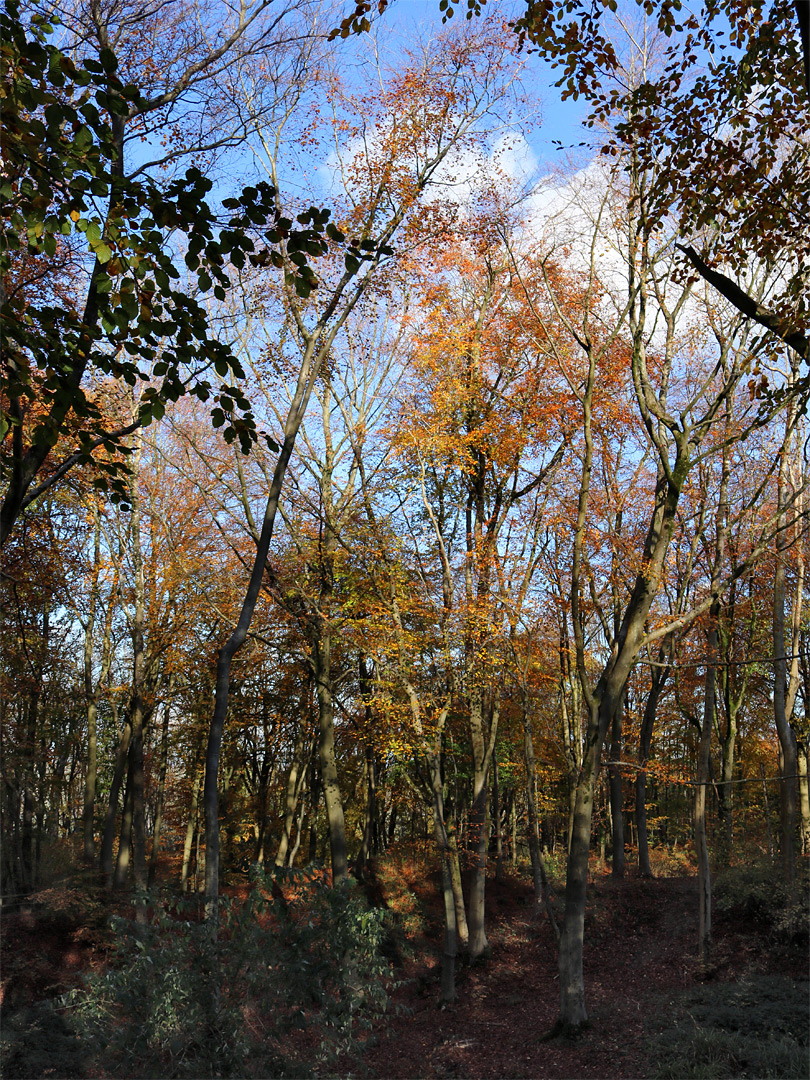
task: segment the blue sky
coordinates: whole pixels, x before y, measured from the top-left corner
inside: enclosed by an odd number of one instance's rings
[[[555,75],[550,65],[529,56],[526,85],[530,93],[534,93],[539,101],[542,123],[527,137],[539,164],[552,163],[560,154],[554,142],[560,142],[565,147],[576,147],[586,135],[579,126],[587,115],[587,108],[582,101],[560,101],[561,92],[553,84]],[[443,27],[438,0],[395,0],[382,18],[380,26],[390,33],[401,31],[403,39],[411,38],[416,31]],[[501,15],[505,19],[510,19],[513,12],[519,12],[522,5],[508,0],[489,0],[484,9],[484,13]],[[465,0],[460,0],[454,20],[464,20]]]

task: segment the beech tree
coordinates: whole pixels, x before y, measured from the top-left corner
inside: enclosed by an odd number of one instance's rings
[[[340,221],[351,241],[350,251],[324,270],[313,303],[295,287],[294,269],[301,262],[297,248],[281,239],[281,266],[284,272],[283,297],[295,332],[292,391],[256,545],[256,554],[239,621],[219,655],[215,712],[211,724],[206,764],[206,885],[210,911],[215,910],[218,887],[217,777],[232,658],[246,639],[261,588],[284,480],[298,435],[323,366],[346,323],[391,252],[396,236],[416,221],[425,193],[452,161],[452,153],[479,140],[484,118],[509,96],[515,72],[504,56],[504,34],[485,22],[477,31],[438,40],[394,75],[384,93],[343,99],[340,84],[335,84],[335,114],[339,169],[346,197]],[[263,143],[279,217],[283,214],[279,158],[287,116]],[[335,243],[342,241],[343,233],[332,232]],[[341,136],[358,140],[342,145]]]

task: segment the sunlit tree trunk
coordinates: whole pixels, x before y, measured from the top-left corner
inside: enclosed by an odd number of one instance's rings
[[[302,795],[311,748],[310,740],[307,730],[307,719],[306,712],[302,712],[298,721],[292,760],[288,774],[285,797],[285,812],[281,837],[274,865],[281,867],[286,865],[297,805]]]

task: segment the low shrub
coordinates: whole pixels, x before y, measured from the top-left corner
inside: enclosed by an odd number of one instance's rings
[[[810,876],[806,870],[793,883],[782,880],[771,862],[757,862],[730,867],[718,875],[714,892],[714,906],[719,917],[736,921],[739,925],[752,924],[769,931],[774,939],[785,944],[807,944],[810,924]]]
[[[222,899],[217,940],[189,901],[157,914],[149,926],[141,928],[126,920],[117,920],[115,954],[104,972],[90,975],[83,986],[60,999],[60,1010],[105,1074],[138,1077],[266,1076],[283,1077],[308,1076],[358,1047],[358,1034],[386,1011],[392,982],[390,966],[380,952],[387,931],[385,911],[370,909],[352,882],[333,890],[319,880],[305,880],[301,872],[283,871],[284,877],[292,887],[288,901],[271,898],[268,879],[259,874],[245,903]],[[303,1029],[317,1027],[317,1037],[295,1034]]]
[[[655,1075],[659,1080],[742,1080],[746,1078],[795,1080],[808,1075],[808,983],[781,978],[762,977],[754,980],[733,984],[714,984],[696,988],[668,1006],[668,1012],[675,1006],[676,1013],[669,1027],[655,1036],[648,1047],[651,1059],[657,1063]]]

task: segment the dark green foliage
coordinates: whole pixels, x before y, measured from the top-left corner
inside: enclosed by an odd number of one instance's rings
[[[774,873],[773,864],[769,863],[750,863],[728,869],[718,876],[715,888],[715,909],[719,918],[734,923],[738,928],[767,929],[774,941],[786,945],[807,944],[810,927],[810,876],[806,871],[793,883],[786,882]]]
[[[747,1078],[784,1078],[794,1080],[807,1075],[810,1070],[808,1051],[808,998],[810,983],[763,976],[739,983],[706,985],[691,991],[678,1002],[680,1009],[667,1030],[657,1035],[649,1047],[651,1059],[657,1062],[656,1076],[663,1080],[743,1080]],[[666,1012],[670,1015],[673,1003],[665,1003]]]
[[[385,912],[369,908],[353,882],[334,890],[295,871],[283,872],[291,896],[285,904],[269,897],[265,878],[259,877],[245,903],[222,899],[218,940],[214,941],[194,902],[186,901],[156,916],[144,931],[121,919],[116,926],[118,944],[106,972],[89,976],[84,987],[63,997],[57,1013],[77,1034],[87,1057],[95,1060],[106,1074],[136,1077],[229,1076],[306,1076],[334,1061],[339,1054],[358,1051],[357,1035],[385,1012],[392,983],[390,967],[380,951],[387,932]],[[294,1032],[312,1026],[319,1032],[316,1040],[305,1036],[297,1046]]]
[[[134,178],[126,174],[126,125],[156,107],[134,86],[119,81],[117,57],[109,50],[77,63],[53,44],[53,27],[35,13],[26,24],[17,0],[6,0],[0,16],[0,39],[3,172],[0,178],[0,304],[4,352],[0,381],[0,468],[11,480],[0,513],[0,542],[4,542],[19,513],[39,493],[32,483],[68,425],[79,420],[69,464],[89,463],[100,446],[113,457],[95,459],[96,485],[124,499],[126,491],[119,455],[129,452],[125,436],[136,426],[161,418],[168,404],[189,393],[210,404],[212,421],[228,442],[237,441],[245,454],[259,434],[250,406],[240,387],[243,372],[234,352],[211,325],[203,294],[222,300],[242,267],[271,265],[282,271],[287,285],[306,298],[318,283],[309,261],[342,246],[348,280],[366,261],[389,251],[366,239],[346,241],[326,210],[310,207],[294,220],[282,216],[274,187],[261,182],[224,201],[224,216],[208,205],[212,182],[195,167],[163,186],[148,177]],[[113,378],[141,388],[138,418],[106,416],[87,386],[91,377]],[[184,280],[177,265],[182,248],[192,284]]]

